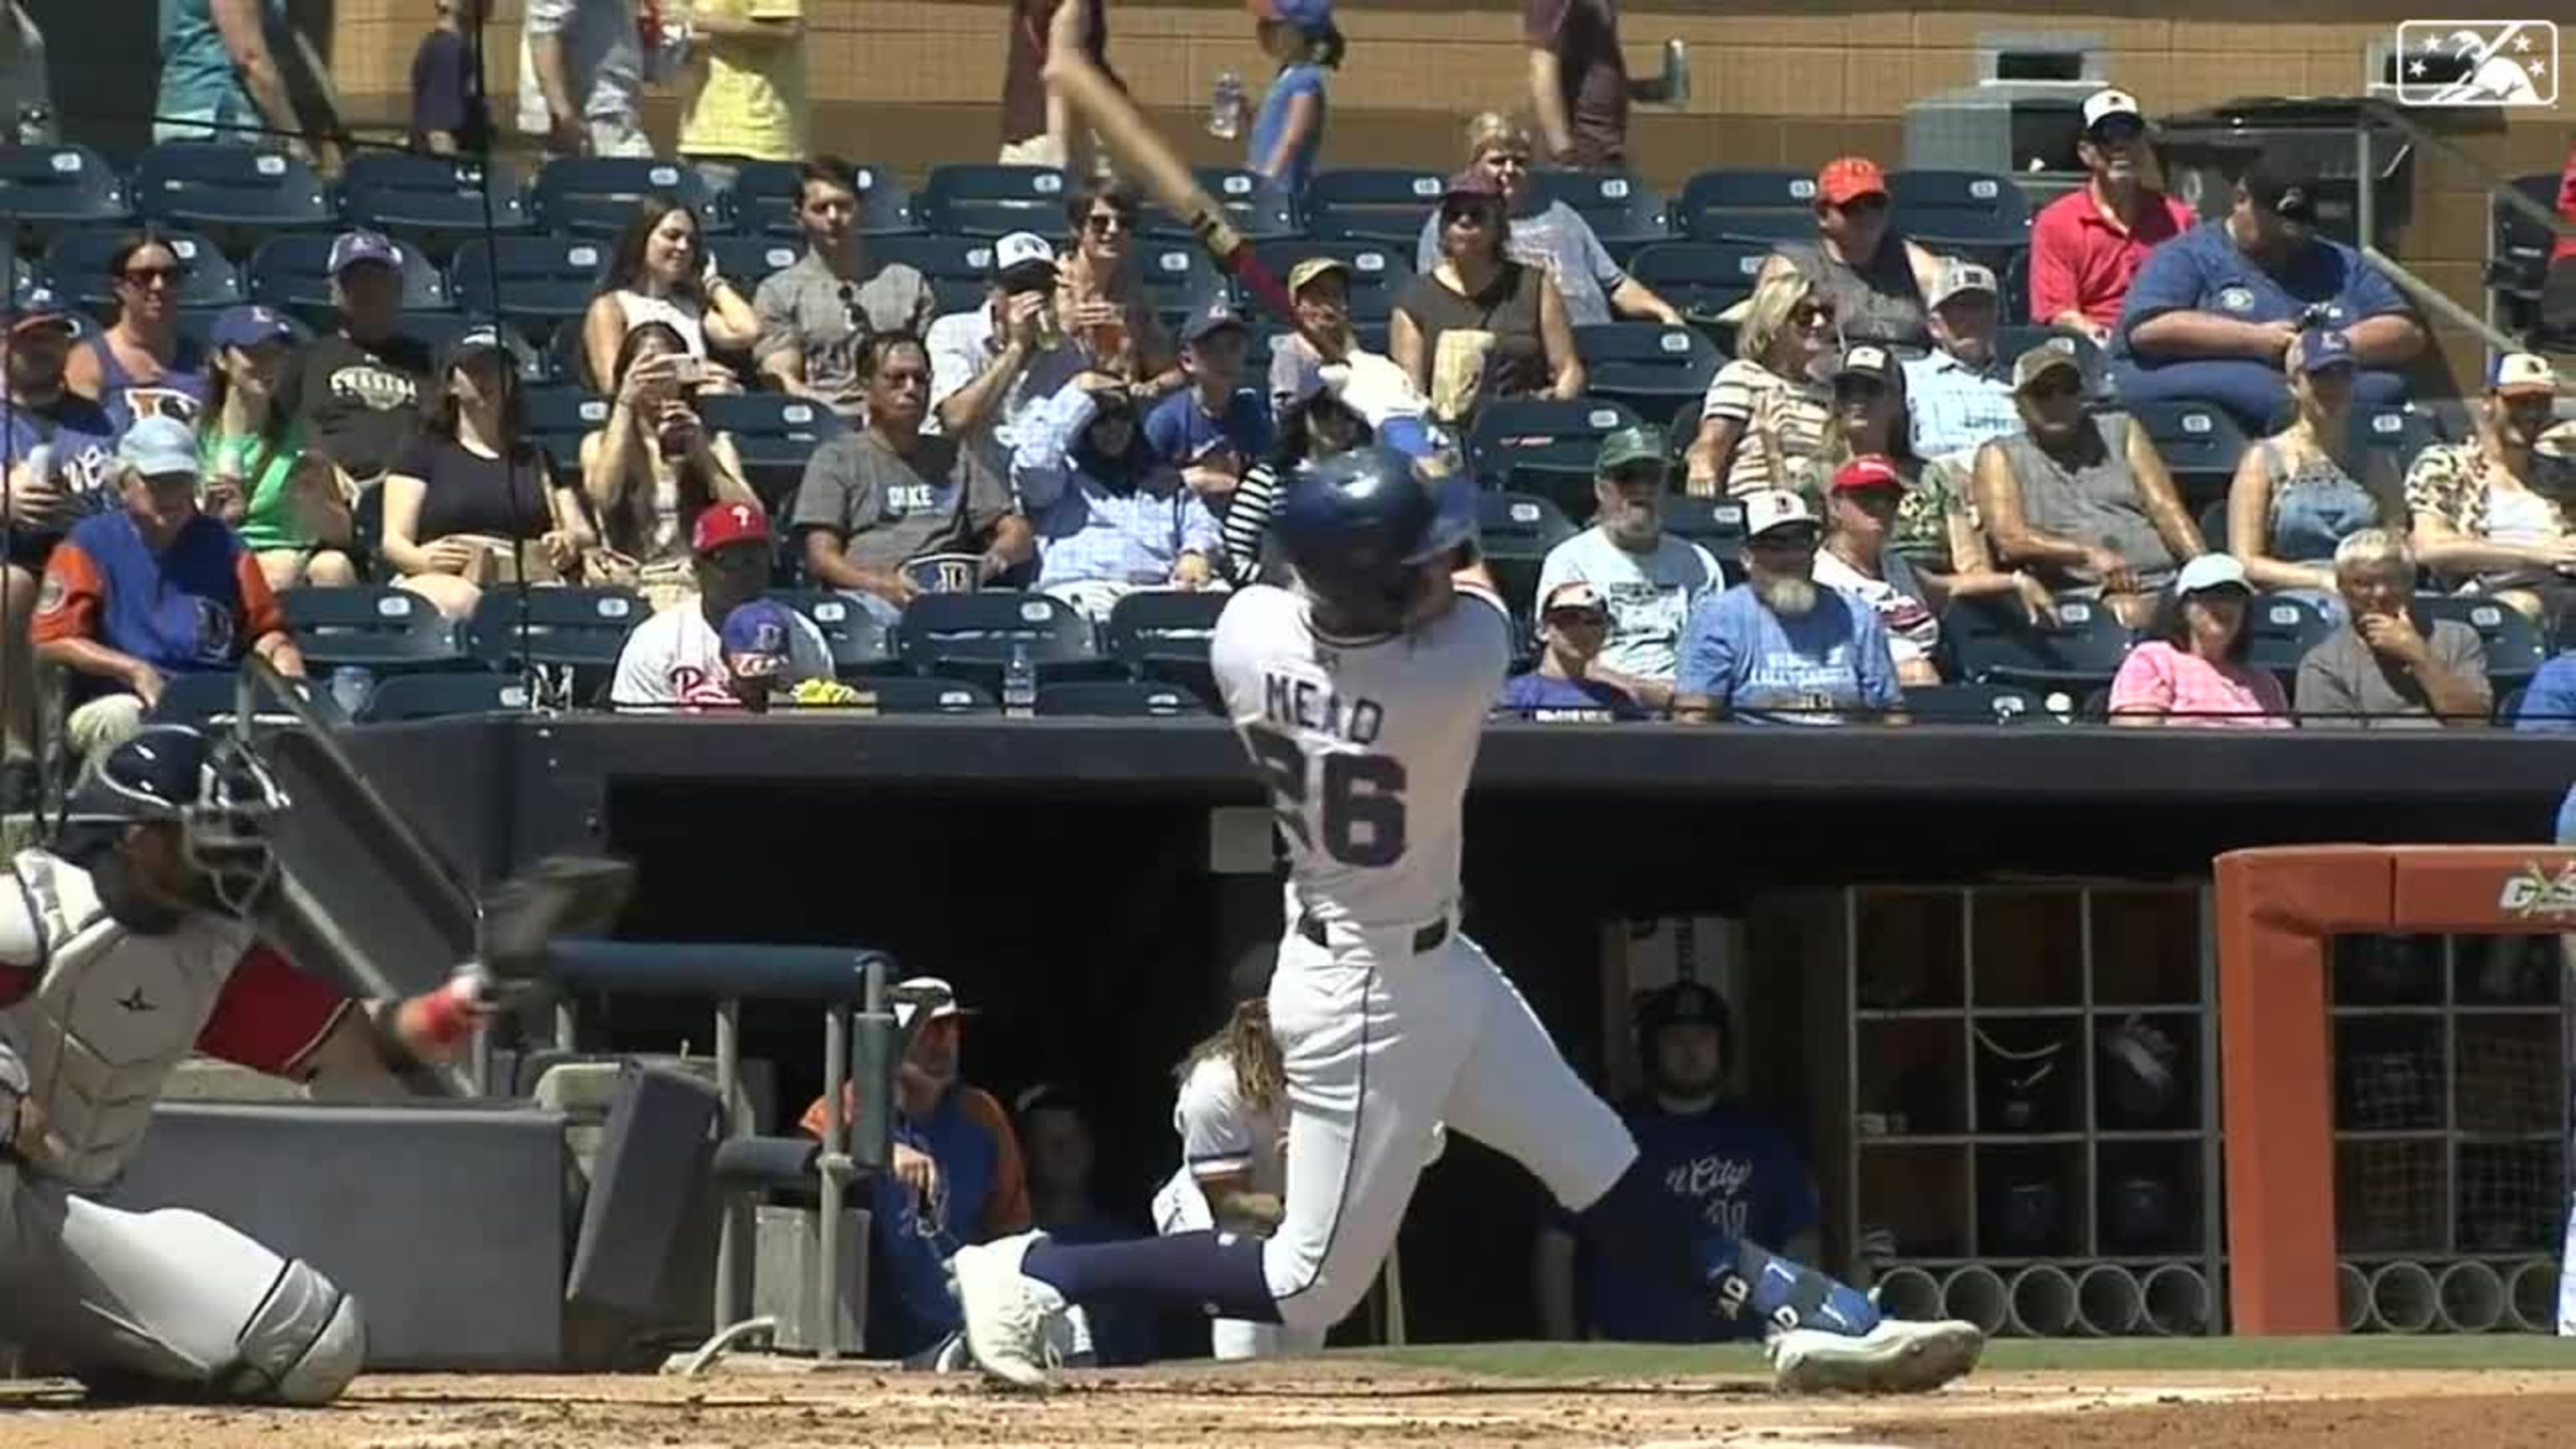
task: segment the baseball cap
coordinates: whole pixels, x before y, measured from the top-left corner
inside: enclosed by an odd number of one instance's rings
[[[1819,199],[1831,205],[1842,206],[1854,200],[1874,195],[1884,197],[1889,193],[1884,173],[1877,163],[1865,157],[1845,156],[1829,161],[1819,171],[1816,182]]]
[[[1293,295],[1317,279],[1330,273],[1339,273],[1347,277],[1351,271],[1349,264],[1338,258],[1327,256],[1316,256],[1299,260],[1288,272],[1287,289]]]
[[[1889,349],[1877,344],[1857,344],[1845,349],[1837,361],[1832,376],[1836,382],[1845,377],[1864,377],[1892,387],[1898,385],[1900,366]]]
[[[68,336],[77,336],[81,326],[62,296],[49,287],[39,285],[28,289],[12,309],[8,329],[11,334],[36,328],[50,328]]]
[[[296,328],[283,314],[263,305],[249,304],[230,307],[217,316],[208,334],[209,342],[217,348],[229,347],[246,349],[266,342],[292,340],[296,335]]]
[[[399,248],[386,237],[374,231],[361,229],[341,234],[333,243],[327,257],[326,272],[335,278],[351,266],[372,263],[400,269],[401,259]]]
[[[2325,328],[2311,328],[2303,331],[2298,338],[2301,373],[2309,375],[2331,370],[2356,368],[2357,362],[2348,334],[2341,329]]]
[[[698,514],[692,533],[692,550],[698,554],[706,554],[740,542],[751,541],[768,542],[770,535],[767,517],[762,509],[742,502],[709,506]]]
[[[1816,516],[1798,493],[1780,489],[1761,489],[1746,493],[1742,498],[1745,514],[1745,532],[1748,539],[1760,537],[1766,533],[1787,527],[1803,527],[1813,532],[1821,528]]]
[[[1566,580],[1558,584],[1547,593],[1540,610],[1541,615],[1560,610],[1577,609],[1606,614],[1608,606],[1605,597],[1596,585],[1586,580]]]
[[[1446,183],[1443,194],[1443,202],[1462,199],[1500,201],[1505,194],[1499,181],[1480,168],[1468,168],[1452,175]]]
[[[2177,593],[2185,595],[2208,590],[2230,587],[2251,592],[2251,585],[2243,563],[2231,554],[2211,551],[2186,562],[2176,576],[2174,586]]]
[[[1057,255],[1052,245],[1042,237],[1032,232],[1021,231],[1004,235],[994,243],[992,255],[992,273],[997,279],[1026,270],[1044,269],[1052,274],[1057,262]]]
[[[2019,354],[2013,365],[2012,382],[2014,392],[2023,391],[2046,374],[2062,368],[2076,374],[2080,381],[2082,369],[2069,342],[2053,339],[2036,344]]]
[[[1831,491],[1839,492],[1878,489],[1905,490],[1905,481],[1892,460],[1883,455],[1867,454],[1849,460],[1836,471],[1831,480]]]
[[[117,461],[149,477],[184,474],[192,478],[198,474],[200,466],[197,441],[193,430],[186,424],[170,417],[154,415],[137,419],[118,442]]]
[[[2316,219],[2314,182],[2304,177],[2287,175],[2277,170],[2259,166],[2243,174],[2239,183],[2257,206],[2270,211],[2286,221],[2303,225],[2312,224]]]
[[[773,599],[754,599],[738,606],[727,615],[719,632],[721,650],[731,672],[738,678],[773,678],[785,672],[788,662],[792,623],[787,608]]]
[[[1180,339],[1186,344],[1195,344],[1221,331],[1230,329],[1249,335],[1249,325],[1244,317],[1225,304],[1220,303],[1191,318]]]
[[[2535,354],[2515,352],[2500,355],[2490,370],[2489,391],[2504,395],[2529,394],[2555,395],[2560,385],[2554,366],[2548,359]]]
[[[1595,475],[1608,475],[1629,464],[1650,461],[1669,469],[1671,460],[1669,448],[1663,431],[1650,425],[1641,424],[1617,429],[1604,439],[1595,461]]]
[[[1711,1025],[1724,1030],[1730,1023],[1730,1014],[1722,996],[1706,984],[1689,980],[1679,980],[1644,993],[1637,998],[1635,1005],[1636,1026],[1641,1037],[1650,1038],[1667,1026],[1685,1024]]]
[[[1926,300],[1928,305],[1936,307],[1963,293],[1980,292],[1993,296],[2000,293],[1995,274],[1989,267],[1971,260],[1953,258],[1945,261]]]
[[[1251,0],[1251,8],[1256,17],[1277,21],[1309,33],[1321,31],[1333,24],[1333,0]]]
[[[928,1019],[933,1021],[971,1014],[970,1009],[958,1003],[956,990],[945,978],[924,975],[906,978],[895,985],[895,992],[906,995],[937,994],[941,999],[927,1007]],[[895,1012],[899,1028],[909,1028],[923,1007],[912,1002],[897,1001]]]
[[[2081,107],[2083,126],[2088,134],[2110,119],[2125,116],[2143,125],[2145,117],[2135,97],[2125,91],[2105,88],[2087,97]]]

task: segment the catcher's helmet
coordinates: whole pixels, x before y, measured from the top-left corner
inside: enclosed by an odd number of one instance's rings
[[[1337,455],[1295,475],[1272,525],[1282,551],[1309,594],[1351,623],[1390,629],[1400,625],[1420,583],[1421,567],[1473,539],[1477,507],[1472,479],[1462,474],[1434,480],[1410,458],[1389,448],[1372,446]]]
[[[193,727],[155,724],[109,750],[67,801],[56,852],[79,863],[115,843],[129,825],[158,822],[179,824],[185,859],[208,877],[221,904],[240,909],[266,884],[274,865],[267,836],[268,820],[288,803],[285,795],[263,762],[229,738],[213,739]]]

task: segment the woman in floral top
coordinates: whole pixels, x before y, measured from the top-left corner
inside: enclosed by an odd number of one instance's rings
[[[2499,357],[2477,414],[2477,439],[2471,443],[2430,447],[2417,457],[2405,480],[2406,503],[2412,519],[2412,548],[2423,565],[2462,591],[2488,594],[2545,624],[2576,599],[2576,469],[2567,458],[2544,455],[2534,446],[2550,426],[2558,379],[2549,361],[2536,355],[2516,353]]]

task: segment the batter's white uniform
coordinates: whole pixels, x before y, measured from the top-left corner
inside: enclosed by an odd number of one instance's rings
[[[1287,590],[1254,585],[1229,602],[1215,631],[1211,660],[1231,717],[1251,750],[1290,846],[1286,931],[1268,1000],[1291,1096],[1285,1221],[1264,1247],[1264,1273],[1284,1324],[1307,1331],[1331,1326],[1362,1298],[1387,1253],[1441,1122],[1517,1158],[1568,1207],[1589,1206],[1621,1176],[1636,1153],[1625,1126],[1564,1061],[1546,1030],[1484,952],[1456,931],[1465,792],[1486,713],[1509,667],[1513,629],[1499,599],[1464,586],[1448,613],[1406,634],[1347,641],[1318,635],[1302,599]]]
[[[1152,1209],[1158,1233],[1164,1235],[1212,1229],[1217,1226],[1201,1185],[1202,1178],[1246,1174],[1250,1191],[1285,1197],[1288,1109],[1284,1100],[1264,1109],[1253,1107],[1241,1093],[1232,1057],[1220,1054],[1198,1062],[1178,1089],[1173,1120],[1183,1146],[1183,1163],[1153,1199]],[[1211,1321],[1211,1339],[1215,1358],[1229,1360],[1316,1352],[1324,1345],[1327,1327],[1292,1328],[1287,1325],[1221,1318]]]

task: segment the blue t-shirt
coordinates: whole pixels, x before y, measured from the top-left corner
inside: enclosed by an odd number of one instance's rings
[[[2576,732],[2576,649],[2548,660],[2533,677],[2516,711],[2514,727],[2517,732]]]
[[[1709,1240],[1749,1240],[1777,1253],[1820,1221],[1819,1198],[1804,1157],[1761,1113],[1739,1104],[1721,1103],[1704,1112],[1676,1116],[1649,1100],[1621,1110],[1638,1144],[1640,1167],[1693,1207]],[[1679,1274],[1637,1275],[1623,1256],[1599,1254],[1585,1242],[1578,1257],[1584,1322],[1601,1337],[1624,1341],[1690,1343],[1759,1336],[1766,1325],[1757,1314],[1732,1322],[1713,1312],[1708,1292]]]
[[[1211,416],[1204,408],[1194,388],[1183,388],[1160,401],[1147,415],[1144,432],[1155,459],[1179,469],[1188,467],[1212,451],[1230,451],[1244,468],[1269,456],[1273,448],[1274,430],[1269,408],[1260,393],[1248,388],[1236,389],[1220,415]]]
[[[1605,682],[1546,675],[1534,670],[1506,680],[1497,703],[1498,713],[1543,722],[1598,722],[1646,718],[1646,712],[1624,691]]]
[[[951,1089],[929,1116],[917,1122],[896,1114],[892,1138],[929,1156],[939,1165],[941,1193],[925,1204],[892,1171],[876,1175],[873,1187],[873,1267],[883,1270],[871,1295],[868,1328],[871,1350],[905,1357],[961,1326],[956,1300],[947,1287],[946,1261],[961,1247],[980,1240],[999,1168],[999,1145],[985,1124],[962,1106],[964,1092]]]
[[[19,407],[0,395],[0,428],[5,430],[5,459],[22,461],[36,445],[50,443],[54,453],[53,473],[73,497],[82,516],[103,512],[116,504],[115,426],[98,404],[67,390],[53,407],[42,409]]]
[[[1802,617],[1783,618],[1761,603],[1750,582],[1703,600],[1692,612],[1683,632],[1676,692],[1705,697],[1731,718],[1809,724],[1840,724],[1843,711],[1885,711],[1900,708],[1901,695],[1886,633],[1875,610],[1830,586],[1818,585],[1816,606]]]
[[[1326,67],[1302,62],[1282,67],[1265,95],[1250,132],[1247,168],[1259,171],[1275,149],[1286,124],[1291,100],[1298,95],[1312,95],[1316,103],[1315,123],[1298,151],[1293,154],[1277,179],[1293,195],[1302,194],[1321,148],[1326,114]]]
[[[2204,311],[2251,324],[2296,321],[2310,303],[2328,303],[2336,310],[2331,324],[2345,329],[2367,318],[2406,311],[2406,303],[2393,284],[2350,247],[2317,236],[2293,254],[2280,273],[2267,272],[2229,240],[2223,219],[2202,224],[2155,248],[2138,270],[2113,337],[2114,355],[2130,356],[2129,334],[2141,322],[2171,311]]]

